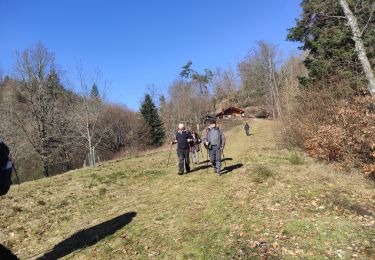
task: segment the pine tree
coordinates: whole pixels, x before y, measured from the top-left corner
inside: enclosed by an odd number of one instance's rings
[[[350,27],[347,24],[347,20],[341,7],[338,0],[304,0],[301,4],[303,11],[301,18],[297,20],[296,26],[289,30],[288,39],[292,41],[298,41],[303,43],[301,49],[308,52],[305,64],[309,71],[309,78],[303,78],[300,82],[309,87],[324,86],[335,86],[341,92],[345,81],[350,86],[352,90],[361,92],[366,90],[367,82],[357,55]],[[362,1],[356,0],[350,2],[350,7],[353,9],[359,25],[363,30],[362,38],[365,45],[369,60],[373,61],[375,57],[375,50],[374,46],[375,38],[375,30],[373,30],[375,23],[372,17],[372,9],[370,1]]]
[[[165,130],[164,130],[162,121],[159,116],[158,111],[150,95],[146,94],[143,102],[141,105],[140,112],[146,123],[150,126],[151,132],[152,145],[159,146],[163,144],[165,137]]]
[[[98,99],[99,97],[99,91],[97,86],[95,82],[92,86],[91,91],[91,97]]]

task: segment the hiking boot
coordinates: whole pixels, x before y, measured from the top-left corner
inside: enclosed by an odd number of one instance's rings
[[[183,175],[183,172],[178,172],[178,175]]]

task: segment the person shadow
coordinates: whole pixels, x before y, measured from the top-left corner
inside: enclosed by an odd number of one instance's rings
[[[19,260],[19,258],[15,255],[7,248],[1,244],[0,245],[0,259],[9,260]]]
[[[237,164],[227,166],[224,164],[224,168],[222,169],[222,173],[220,174],[227,174],[237,169],[242,167],[244,165],[241,163]],[[196,167],[189,172],[191,173],[196,172],[202,170],[204,170],[208,168],[212,168],[212,167],[209,161],[205,161],[201,163],[203,164],[203,163],[205,164],[197,167]],[[227,161],[231,161],[234,159],[230,158],[224,158],[223,160],[222,158],[222,163],[225,163]]]
[[[92,227],[82,230],[72,235],[68,238],[55,245],[51,251],[47,252],[42,256],[36,259],[50,260],[48,259],[58,259],[63,257],[79,249],[91,246],[95,244],[99,241],[108,236],[114,234],[118,230],[130,223],[137,213],[135,212],[129,212],[109,220]]]
[[[236,164],[224,167],[221,173],[223,176],[223,174],[227,174],[233,171],[242,167],[244,165],[241,163],[237,163],[239,164]]]

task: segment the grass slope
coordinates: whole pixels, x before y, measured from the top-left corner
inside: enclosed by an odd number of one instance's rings
[[[242,126],[233,122],[231,127],[226,126],[227,144],[225,155],[233,160],[225,160],[230,172],[219,177],[203,168],[193,173],[182,176],[177,176],[176,157],[173,153],[171,166],[165,167],[169,151],[165,149],[135,157],[108,162],[94,169],[85,169],[12,187],[10,194],[0,199],[0,242],[22,259],[33,259],[44,255],[44,259],[62,257],[69,259],[145,259],[150,258],[173,259],[208,259],[249,258],[253,256],[282,257],[287,259],[295,257],[318,258],[371,258],[375,256],[375,210],[374,205],[375,193],[374,184],[367,182],[359,175],[341,173],[333,167],[306,157],[303,153],[284,149],[277,140],[277,122],[259,120],[252,123],[252,134],[249,138],[244,135]]]

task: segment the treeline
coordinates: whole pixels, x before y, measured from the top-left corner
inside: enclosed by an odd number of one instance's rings
[[[182,121],[189,126],[198,130],[202,129],[203,120],[207,115],[211,116],[230,106],[236,106],[246,109],[246,117],[273,118],[282,118],[285,110],[289,109],[291,100],[298,94],[299,86],[298,77],[307,75],[307,71],[302,61],[302,55],[291,55],[286,59],[282,59],[282,54],[276,45],[263,41],[259,41],[238,64],[235,68],[217,68],[213,71],[208,69],[198,72],[194,69],[191,61],[182,67],[179,77],[169,85],[167,98],[160,94],[159,103],[159,110],[168,136],[172,136],[178,123]]]
[[[89,76],[85,74],[82,68],[77,68],[77,72],[80,91],[75,92],[68,89],[62,84],[53,54],[40,43],[17,54],[14,76],[5,76],[0,83],[0,136],[9,146],[12,152],[12,157],[23,181],[56,174],[84,166],[95,166],[98,162],[112,158],[117,154],[147,149],[152,146],[151,130],[141,115],[121,105],[106,102],[99,90],[98,82],[88,80]]]

